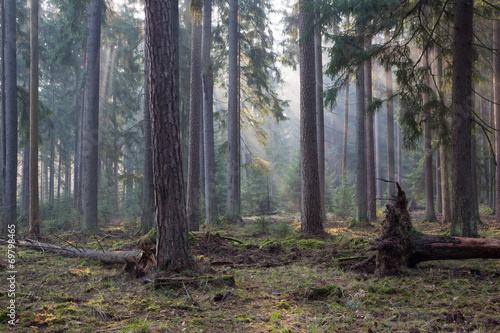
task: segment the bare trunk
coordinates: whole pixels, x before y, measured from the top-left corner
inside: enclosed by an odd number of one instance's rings
[[[228,99],[228,170],[227,199],[226,214],[229,216],[240,216],[240,199],[239,186],[240,180],[239,149],[239,138],[238,91],[239,84],[238,83],[238,27],[237,23],[238,15],[238,0],[230,0],[229,31],[229,63],[228,67],[229,71],[228,76]]]
[[[391,69],[385,73],[386,90],[387,106],[387,143],[388,165],[388,179],[395,182],[395,156],[394,133],[394,105],[392,97],[393,93],[393,81]],[[394,183],[389,183],[389,188],[388,197],[391,198],[396,195],[396,188]]]
[[[51,128],[50,139],[50,144],[49,177],[49,191],[48,195],[49,203],[52,204],[54,203],[54,199],[55,179],[55,128],[53,128],[52,130]]]
[[[500,157],[500,131],[497,130],[500,129],[500,56],[498,52],[500,48],[500,20],[494,20],[494,47],[498,51],[493,52],[494,72],[494,121],[496,130],[495,133],[495,154],[497,161],[495,168],[495,202],[494,206],[496,217],[496,221],[500,223]]]
[[[432,148],[432,134],[430,126],[431,121],[429,112],[425,113],[424,128],[424,141],[425,161],[424,165],[425,181],[426,207],[426,214],[424,220],[426,221],[433,222],[437,221],[435,212],[434,199],[433,169]],[[430,101],[429,93],[425,92],[423,95],[423,104],[425,105]],[[428,66],[429,62],[429,55],[427,50],[424,57],[424,66]],[[429,77],[430,76],[426,76],[425,81],[425,85],[430,86]]]
[[[0,86],[1,90],[0,105],[0,189],[0,207],[2,208],[0,212],[0,218],[3,222],[5,190],[5,175],[6,153],[6,115],[5,92],[5,21],[5,15],[4,0],[0,0],[1,20],[1,33],[0,56]],[[1,227],[0,233],[4,231],[3,224]]]
[[[365,142],[365,74],[364,65],[362,64],[358,66],[356,74],[356,172],[355,215],[355,220],[358,222],[362,222],[368,220],[367,205],[367,180],[366,165]],[[359,45],[363,45],[362,38],[360,37]]]
[[[98,228],[98,181],[99,165],[98,154],[99,112],[99,82],[100,60],[101,23],[102,7],[102,0],[91,0],[89,11],[90,15],[89,22],[89,35],[87,39],[87,92],[84,139],[84,166],[82,182],[83,186],[83,213],[82,230],[86,231]]]
[[[200,207],[199,208],[200,199],[200,121],[202,106],[202,88],[201,65],[202,20],[202,2],[191,0],[191,24],[192,30],[191,57],[190,103],[189,126],[189,146],[188,169],[187,202],[187,210],[188,226],[190,231],[199,231]]]
[[[365,80],[364,84],[365,90],[365,115],[366,137],[365,147],[366,151],[366,161],[367,195],[368,217],[370,221],[376,221],[376,186],[375,179],[376,175],[375,166],[374,128],[373,123],[373,113],[366,110],[372,101],[372,67],[371,60],[367,60],[365,63]],[[371,43],[371,40],[367,45],[368,47]]]
[[[322,37],[320,29],[316,26],[314,33],[315,60],[316,102],[317,139],[318,159],[319,184],[320,196],[320,202],[321,216],[323,220],[326,219],[325,192],[325,155],[324,114],[323,91],[323,73],[322,50]],[[316,0],[318,3],[320,0]]]
[[[23,150],[22,173],[21,186],[21,208],[20,212],[22,218],[29,218],[30,198],[30,186],[29,182],[30,166],[29,159],[30,161],[30,147],[24,147]]]
[[[5,0],[5,23],[6,35],[5,66],[6,70],[5,75],[5,92],[6,114],[5,124],[6,126],[6,155],[5,178],[5,192],[3,210],[3,232],[7,233],[7,226],[12,225],[17,225],[17,203],[16,199],[17,185],[17,153],[18,141],[17,134],[18,126],[17,103],[16,39],[16,0]]]
[[[436,173],[436,180],[435,184],[436,196],[436,208],[437,212],[442,213],[442,201],[441,180],[441,161],[440,154],[439,150],[436,150],[436,169],[435,167]]]
[[[402,136],[401,129],[398,125],[397,130],[397,161],[398,179],[398,183],[402,185],[403,184],[402,165]]]
[[[349,80],[346,80],[345,97],[344,112],[345,110],[344,119],[344,124],[343,145],[343,149],[342,172],[342,182],[344,185],[346,181],[347,165],[347,148],[348,132],[348,128],[349,106]]]
[[[210,53],[212,42],[211,38],[212,31],[211,27],[212,17],[212,0],[205,0],[203,15],[203,30],[202,51],[203,73],[203,83],[204,101],[203,106],[204,118],[205,164],[205,200],[206,218],[205,222],[208,226],[216,221],[218,213],[217,210],[217,203],[215,177],[215,150],[214,135],[213,112],[213,79],[212,62],[210,57]]]
[[[472,105],[471,101],[472,91],[472,63],[473,9],[473,4],[466,0],[455,0],[454,30],[455,29],[453,48],[453,83],[452,90],[453,94],[452,103],[452,166],[452,219],[451,233],[458,236],[469,237],[477,237],[476,217],[474,213],[474,207],[472,195],[473,191],[471,164],[471,141]]]
[[[180,145],[179,113],[178,28],[178,0],[163,1],[155,0],[146,0],[146,45],[148,52],[150,99],[152,134],[153,168],[153,181],[155,192],[155,202],[157,237],[156,243],[157,249],[156,256],[158,269],[182,270],[192,267],[194,264],[190,250],[188,236],[186,209],[183,180],[182,161]],[[157,76],[156,73],[165,73]]]
[[[302,41],[299,47],[300,71],[300,140],[301,162],[301,231],[308,234],[320,234],[324,232],[323,228],[322,217],[318,158],[316,108],[316,100],[315,95],[316,91],[315,62],[315,56],[314,39],[312,33],[308,28],[313,26],[313,18],[304,7],[311,3],[311,0],[301,0],[299,3],[299,32]]]

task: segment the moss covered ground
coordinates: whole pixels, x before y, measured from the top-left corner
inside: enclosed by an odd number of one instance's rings
[[[124,273],[122,265],[107,265],[82,259],[69,259],[57,255],[17,248],[16,326],[10,326],[7,321],[8,288],[4,277],[0,287],[0,332],[413,332],[500,332],[500,259],[427,262],[407,270],[399,277],[378,277],[349,272],[348,266],[362,260],[370,254],[369,248],[376,238],[380,222],[349,227],[349,222],[330,217],[325,227],[331,237],[320,239],[308,239],[297,233],[299,222],[292,216],[244,217],[243,222],[226,220],[203,231],[214,235],[221,234],[223,241],[202,233],[190,237],[197,265],[194,270],[168,275],[172,277],[214,276],[233,275],[236,285],[204,283],[189,284],[175,289],[153,288],[152,280],[167,273],[148,272],[145,278],[136,278]],[[126,223],[114,223],[95,235],[83,235],[74,231],[60,232],[56,235],[46,233],[47,241],[59,244],[78,244],[87,248],[118,250],[136,248],[140,237],[134,235],[134,228]],[[413,222],[417,230],[433,234],[447,234],[450,226],[440,223],[420,222],[423,212],[412,212]],[[500,225],[496,224],[492,216],[484,215],[479,229],[482,237],[500,238]],[[8,270],[5,256],[0,261],[1,275]],[[1,253],[6,253],[6,246],[1,244]]]

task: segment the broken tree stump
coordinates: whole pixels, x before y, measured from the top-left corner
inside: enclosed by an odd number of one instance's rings
[[[405,193],[396,182],[398,193],[394,204],[386,206],[386,217],[383,222],[378,243],[371,249],[377,250],[375,254],[366,260],[351,267],[351,270],[368,273],[374,273],[379,276],[394,275],[399,275],[404,267],[412,267],[421,262],[436,260],[457,260],[479,258],[500,258],[500,240],[432,235],[426,235],[414,229],[411,220],[407,207],[408,203]]]

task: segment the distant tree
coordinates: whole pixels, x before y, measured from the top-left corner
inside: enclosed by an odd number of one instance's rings
[[[390,67],[385,73],[385,81],[387,104],[387,145],[388,167],[388,179],[395,182],[395,151],[394,128],[394,105],[392,96],[393,94],[393,84],[392,71]],[[396,196],[396,188],[394,183],[389,183],[389,198]]]
[[[188,178],[187,193],[187,214],[189,231],[199,231],[200,208],[199,206],[200,198],[200,119],[202,115],[202,70],[201,57],[202,35],[202,16],[203,0],[191,0],[190,4],[192,37],[191,38],[191,69],[190,92],[189,136]]]
[[[5,191],[3,209],[3,233],[7,232],[7,226],[17,224],[17,204],[16,200],[17,178],[17,153],[18,143],[17,134],[18,125],[17,102],[16,37],[16,0],[5,0],[5,33],[6,37],[5,42],[5,92],[6,114],[5,120],[6,132],[6,137],[5,144],[6,148],[5,169]]]
[[[299,26],[300,42],[299,49],[300,71],[300,139],[301,161],[301,231],[308,234],[320,234],[324,232],[321,213],[321,204],[319,180],[317,138],[316,116],[315,81],[315,54],[313,28],[313,17],[310,13],[310,8],[311,0],[301,0],[299,3]]]
[[[367,200],[368,218],[371,222],[376,220],[376,182],[375,178],[376,176],[375,153],[374,130],[374,123],[373,125],[374,116],[373,112],[368,108],[372,102],[372,87],[373,83],[372,78],[372,59],[367,59],[365,62],[365,68],[364,73],[365,77],[364,81],[365,97],[365,123],[366,129],[365,133],[366,165]],[[367,49],[371,45],[371,41],[367,43]]]
[[[227,168],[228,173],[226,214],[230,216],[240,216],[240,176],[239,153],[240,140],[239,125],[240,121],[238,103],[238,9],[238,0],[230,0],[229,29],[228,84],[228,160]]]
[[[141,222],[141,231],[145,233],[149,232],[154,225],[154,198],[153,175],[152,145],[151,120],[150,114],[149,93],[150,92],[149,85],[148,59],[149,59],[147,52],[148,48],[145,46],[144,71],[144,98],[143,102],[144,122],[144,156],[143,179],[142,211]],[[148,34],[146,29],[146,34],[146,37]],[[147,30],[147,25],[145,27]]]
[[[424,132],[425,168],[424,166],[425,173],[426,212],[425,221],[435,222],[437,219],[435,214],[434,197],[433,163],[432,155],[432,136],[431,123],[432,121],[430,111],[425,111],[424,127]],[[429,110],[428,103],[430,102],[429,91],[424,91],[423,96],[423,104],[425,110]],[[429,51],[424,51],[424,66],[428,68],[429,66]],[[424,85],[430,88],[430,77],[431,73],[429,69],[429,73],[424,77]]]
[[[158,269],[181,270],[191,267],[194,263],[189,247],[186,208],[184,193],[181,150],[180,149],[179,113],[178,42],[178,0],[146,0],[146,22],[147,28],[146,45],[148,51],[150,99],[152,134],[153,166],[155,197],[156,225],[157,229],[156,254]]]
[[[471,165],[471,138],[472,106],[471,102],[472,90],[472,73],[473,59],[472,55],[473,21],[473,3],[466,0],[455,0],[454,19],[453,59],[452,114],[452,186],[452,220],[451,233],[458,236],[469,237],[477,236],[476,218],[474,212],[472,193],[473,193]]]
[[[342,173],[342,182],[344,185],[346,181],[347,171],[347,152],[348,130],[349,108],[349,81],[350,80],[346,79],[345,90],[344,117],[344,122],[343,145],[343,150]]]
[[[212,0],[205,0],[203,12],[203,28],[202,51],[202,60],[203,66],[202,70],[203,84],[203,106],[204,132],[205,166],[201,166],[205,168],[205,184],[201,184],[205,187],[205,197],[206,219],[205,223],[208,225],[214,223],[217,218],[217,204],[215,174],[215,150],[214,135],[213,112],[213,96],[214,84],[211,54],[212,38]]]
[[[89,7],[89,34],[87,38],[87,80],[84,143],[83,193],[83,211],[82,230],[86,231],[98,228],[98,174],[99,170],[98,147],[99,119],[99,87],[101,26],[102,8],[102,0],[91,0]]]
[[[30,127],[29,180],[29,235],[37,239],[40,235],[39,212],[38,173],[38,126],[39,122],[38,107],[39,74],[38,63],[38,9],[39,5],[38,0],[31,0],[30,5],[30,10],[31,24],[30,31],[31,35],[30,42],[30,57],[31,61],[30,72]]]
[[[355,193],[355,220],[358,222],[362,222],[368,220],[367,180],[366,165],[365,142],[365,68],[363,63],[360,63],[356,72],[356,151],[355,184],[356,186]],[[361,36],[359,38],[359,45],[363,44]]]

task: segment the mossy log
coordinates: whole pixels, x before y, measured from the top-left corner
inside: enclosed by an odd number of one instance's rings
[[[38,251],[54,253],[67,257],[78,258],[84,258],[110,264],[119,263],[125,263],[130,260],[139,260],[141,254],[141,250],[129,251],[103,251],[91,250],[74,247],[64,247],[52,244],[44,243],[34,240],[16,240],[15,246],[33,249]]]
[[[350,268],[356,271],[374,273],[381,276],[390,275],[398,275],[404,267],[412,267],[421,262],[436,260],[455,260],[479,258],[500,258],[500,239],[489,239],[469,238],[422,234],[413,228],[407,207],[408,203],[405,193],[396,182],[398,194],[393,205],[387,205],[386,216],[383,222],[378,243],[372,248],[377,251],[372,257]]]

